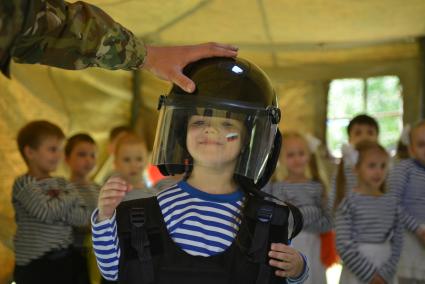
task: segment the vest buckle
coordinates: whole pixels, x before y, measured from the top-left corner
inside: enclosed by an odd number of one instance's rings
[[[260,222],[267,223],[271,221],[273,216],[273,207],[271,206],[262,206],[262,207],[258,209],[257,213],[257,217]]]
[[[137,228],[139,228],[143,227],[145,223],[145,219],[144,208],[132,208],[130,216],[130,220],[131,224]]]

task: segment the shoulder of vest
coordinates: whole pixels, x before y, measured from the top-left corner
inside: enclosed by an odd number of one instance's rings
[[[138,210],[142,209],[144,211],[145,223],[145,227],[148,231],[152,224],[158,224],[157,220],[161,217],[159,206],[156,197],[151,197],[149,198],[145,198],[127,201],[121,203],[117,208],[116,212],[116,217],[118,229],[118,233],[125,232],[130,232],[132,227],[131,220],[132,209]]]
[[[270,209],[271,219],[272,223],[276,225],[287,225],[287,219],[289,214],[289,210],[288,206],[287,206],[270,201],[260,197],[254,196],[248,196],[246,204],[245,203],[244,213],[247,218],[257,220],[262,217],[259,215],[267,214]]]

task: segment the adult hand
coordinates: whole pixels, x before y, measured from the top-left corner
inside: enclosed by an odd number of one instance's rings
[[[107,180],[107,181],[102,187],[99,194],[98,203],[98,208],[99,210],[97,220],[99,222],[104,220],[109,219],[113,216],[115,210],[125,196],[127,192],[131,191],[132,189],[131,185],[121,178],[122,177],[114,176]]]
[[[293,248],[282,243],[273,243],[269,252],[269,257],[271,258],[269,262],[270,265],[277,268],[276,273],[277,276],[284,277],[298,278],[304,270],[304,262],[303,258],[298,251]]]
[[[217,43],[204,43],[204,44],[185,46],[172,46],[168,47],[150,46],[146,46],[147,54],[144,63],[142,67],[148,70],[160,78],[170,81],[174,83],[186,91],[192,93],[195,89],[195,83],[182,73],[183,68],[188,64],[203,58],[214,57],[236,57],[238,48],[230,45]]]
[[[387,282],[385,280],[380,274],[376,273],[375,273],[373,277],[369,283],[370,284],[386,284]]]

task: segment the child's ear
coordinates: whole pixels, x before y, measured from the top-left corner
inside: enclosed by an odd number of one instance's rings
[[[25,156],[27,160],[32,160],[35,151],[28,145],[25,145],[23,151],[24,149],[24,156]]]
[[[107,150],[109,155],[114,155],[115,147],[115,143],[113,142],[109,142],[107,146]]]

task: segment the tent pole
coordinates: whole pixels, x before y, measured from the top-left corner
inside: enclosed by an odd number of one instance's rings
[[[140,90],[141,82],[141,77],[140,70],[135,70],[133,71],[132,72],[132,95],[131,110],[130,125],[133,129],[136,125],[137,119],[138,118],[141,106],[141,94]]]
[[[420,76],[421,80],[420,85],[421,107],[420,113],[421,119],[425,119],[425,37],[420,37],[418,41],[419,41],[420,49]]]

